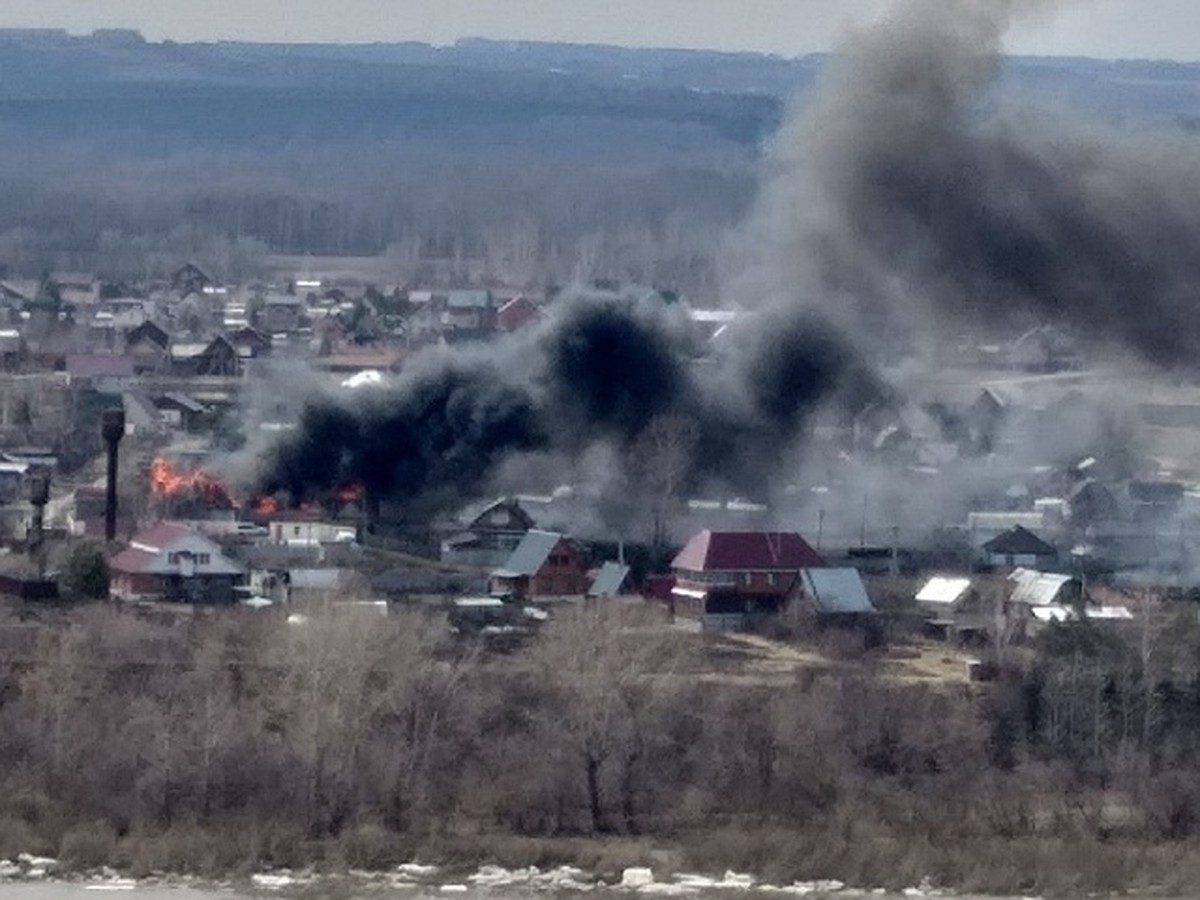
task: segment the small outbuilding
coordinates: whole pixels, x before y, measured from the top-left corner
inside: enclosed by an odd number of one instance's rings
[[[800,571],[800,581],[804,597],[818,617],[828,619],[844,619],[874,615],[876,610],[869,598],[860,573],[854,568],[807,568]]]
[[[628,593],[628,583],[630,576],[630,566],[614,561],[607,561],[596,572],[587,593],[588,598],[605,598],[617,596]]]

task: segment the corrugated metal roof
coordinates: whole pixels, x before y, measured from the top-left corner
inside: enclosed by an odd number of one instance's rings
[[[619,594],[622,587],[630,572],[630,567],[615,561],[609,561],[602,565],[587,593],[594,597],[610,597]]]
[[[561,534],[537,530],[527,532],[503,566],[493,574],[502,577],[525,577],[534,575],[544,564],[554,548],[563,537]]]
[[[1068,575],[1045,573],[1024,569],[1018,569],[1009,576],[1015,585],[1011,598],[1012,602],[1038,607],[1058,605],[1066,594],[1076,594],[1082,590],[1081,582]]]
[[[959,578],[934,576],[926,583],[917,594],[915,598],[918,602],[952,605],[960,600],[971,587],[971,581],[967,578]]]
[[[854,568],[820,569],[802,569],[801,575],[805,589],[816,605],[819,611],[828,614],[855,614],[874,613],[875,609],[868,598],[860,573]]]

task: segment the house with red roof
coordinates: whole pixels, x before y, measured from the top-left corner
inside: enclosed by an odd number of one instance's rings
[[[755,627],[782,611],[799,583],[801,570],[823,568],[826,564],[817,551],[796,532],[754,531],[716,531],[704,530],[693,536],[671,563],[676,582],[672,592],[672,605],[694,609],[701,615],[704,628],[710,630],[735,630]]]
[[[245,569],[225,556],[218,545],[200,533],[178,523],[161,522],[140,532],[109,562],[112,575],[110,594],[113,598],[130,601],[145,600],[197,603],[232,603],[235,597],[234,589],[245,577]]]

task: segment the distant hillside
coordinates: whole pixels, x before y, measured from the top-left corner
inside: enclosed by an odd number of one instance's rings
[[[780,122],[782,101],[801,94],[811,85],[824,60],[819,55],[791,59],[759,54],[467,40],[445,48],[416,43],[354,45],[217,43],[207,44],[146,43],[133,32],[111,31],[75,38],[56,31],[0,30],[0,120],[46,129],[53,135],[103,128],[106,115],[112,115],[114,128],[128,127],[131,115],[147,114],[149,126],[170,129],[196,118],[221,137],[287,131],[299,116],[315,127],[342,128],[353,121],[422,128],[571,116],[692,123],[739,142],[758,142]],[[1200,118],[1200,65],[1164,62],[1021,58],[1010,61],[1005,84],[1010,90],[1051,96],[1104,115],[1190,122]]]
[[[120,29],[76,38],[59,31],[0,30],[0,269],[35,275],[46,268],[100,268],[121,276],[168,270],[182,256],[230,273],[249,271],[264,253],[398,254],[415,284],[438,279],[526,281],[602,277],[660,284],[711,297],[716,289],[715,257],[754,199],[761,155],[793,102],[803,103],[826,58],[470,40],[444,48],[421,44],[324,45],[151,43]],[[1014,58],[1007,64],[1000,91],[1128,123],[1194,127],[1200,122],[1200,64]]]

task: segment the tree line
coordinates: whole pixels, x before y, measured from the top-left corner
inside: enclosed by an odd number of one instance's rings
[[[97,606],[25,632],[24,649],[0,656],[0,857],[24,851],[61,853],[75,863],[121,863],[137,868],[224,869],[326,860],[377,866],[425,855],[504,862],[575,861],[617,841],[636,855],[667,843],[690,865],[746,868],[773,877],[825,878],[902,887],[924,879],[976,890],[1110,889],[1187,876],[1200,826],[1200,645],[1193,623],[1159,612],[1152,625],[1124,637],[1082,627],[1053,630],[991,685],[907,684],[872,675],[869,657],[847,675],[802,674],[785,684],[725,672],[705,639],[666,628],[657,609],[588,605],[562,612],[530,645],[505,656],[450,641],[443,619],[410,612],[385,618],[329,612],[292,627],[274,616],[199,616],[184,627]]]

